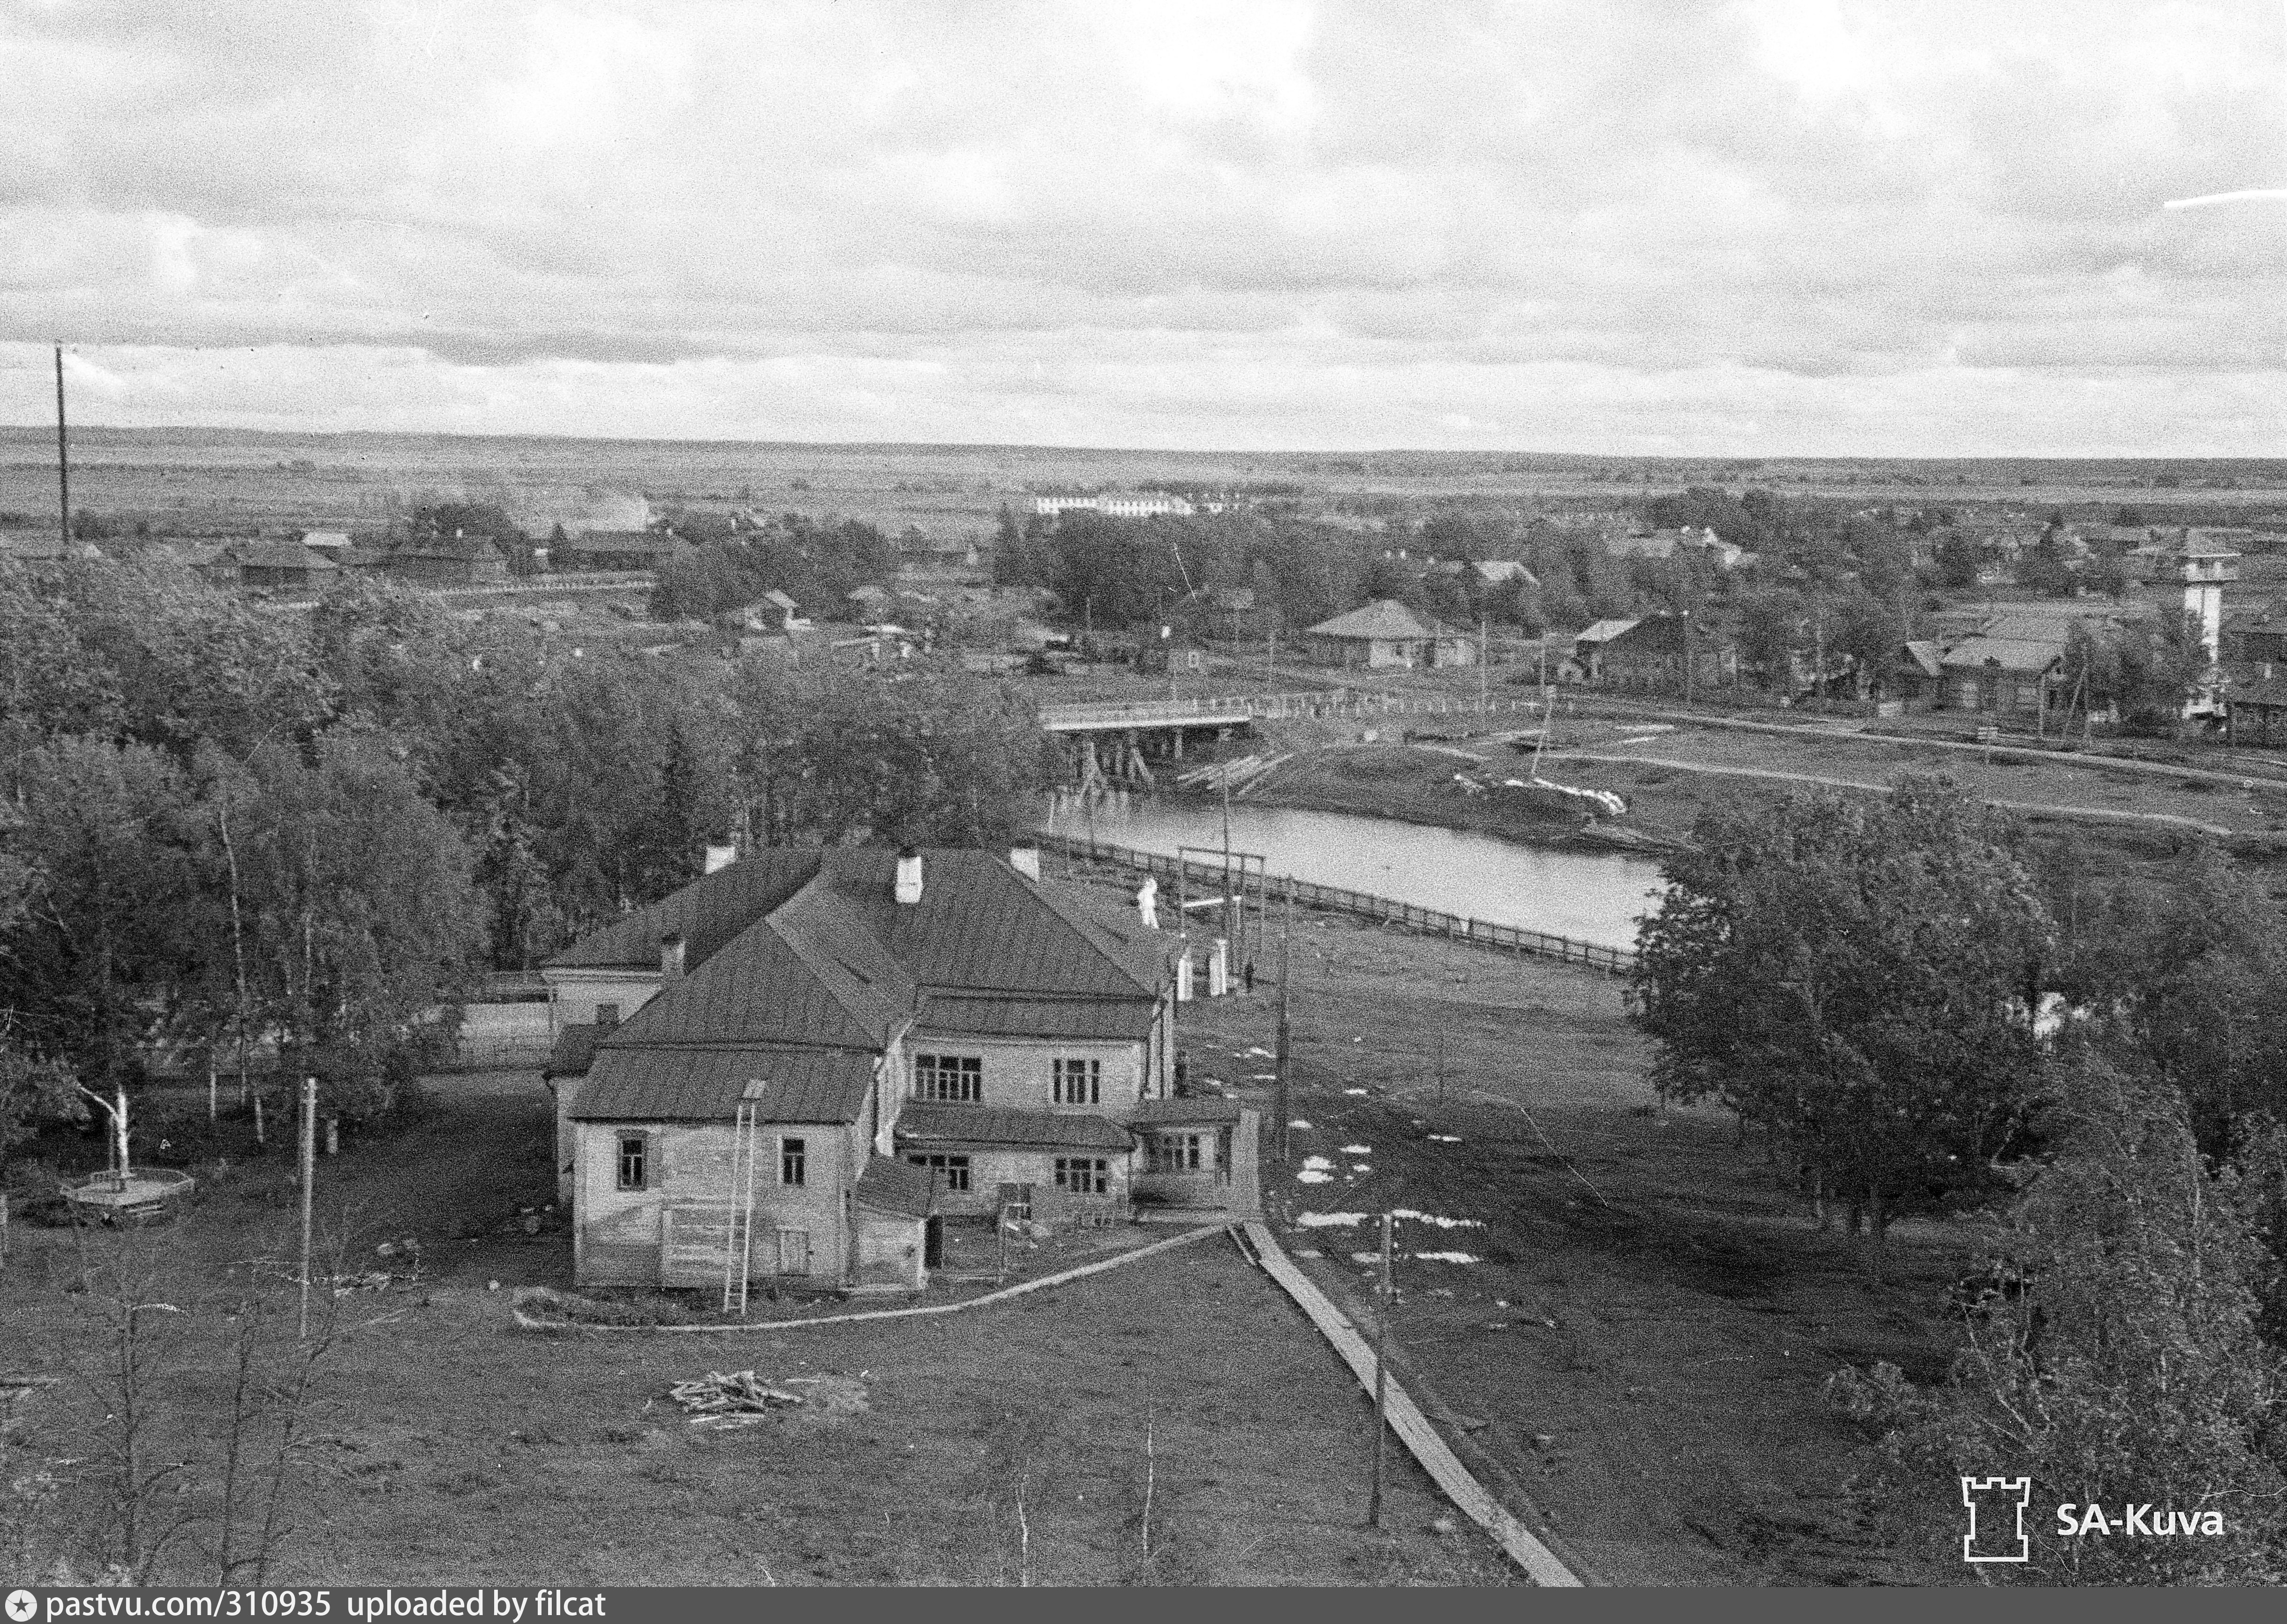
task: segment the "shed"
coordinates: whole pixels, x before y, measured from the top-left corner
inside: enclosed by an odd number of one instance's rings
[[[1384,669],[1473,664],[1476,652],[1474,640],[1466,633],[1428,617],[1395,599],[1382,599],[1313,626],[1307,634],[1322,661],[1348,668]]]

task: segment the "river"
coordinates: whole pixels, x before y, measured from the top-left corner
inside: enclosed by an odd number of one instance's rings
[[[1428,908],[1618,948],[1634,948],[1636,917],[1651,908],[1660,888],[1657,864],[1632,855],[1582,852],[1522,844],[1480,834],[1343,813],[1237,805],[1230,810],[1231,849],[1262,855],[1268,874],[1383,896]],[[1099,807],[1091,820],[1061,805],[1050,818],[1050,829],[1173,855],[1179,846],[1222,846],[1223,824],[1220,807],[1168,803],[1139,795],[1120,808]]]

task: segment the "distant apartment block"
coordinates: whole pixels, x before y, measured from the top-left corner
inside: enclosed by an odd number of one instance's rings
[[[1188,499],[1170,493],[1148,491],[1085,495],[1044,495],[1033,497],[1033,512],[1051,518],[1068,511],[1090,511],[1120,518],[1147,518],[1163,516],[1191,516],[1197,510]]]

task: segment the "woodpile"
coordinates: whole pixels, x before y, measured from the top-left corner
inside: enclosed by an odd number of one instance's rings
[[[752,1369],[729,1374],[711,1371],[701,1378],[677,1382],[669,1389],[669,1397],[688,1413],[691,1423],[727,1426],[753,1425],[774,1408],[800,1407],[806,1402],[803,1395],[763,1382]]]

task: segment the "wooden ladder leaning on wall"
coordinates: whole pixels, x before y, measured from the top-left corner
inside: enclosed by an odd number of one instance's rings
[[[759,1100],[768,1085],[760,1079],[748,1082],[735,1111],[725,1240],[725,1266],[723,1306],[725,1312],[736,1311],[743,1317],[748,1306],[754,1203],[756,1178]]]

